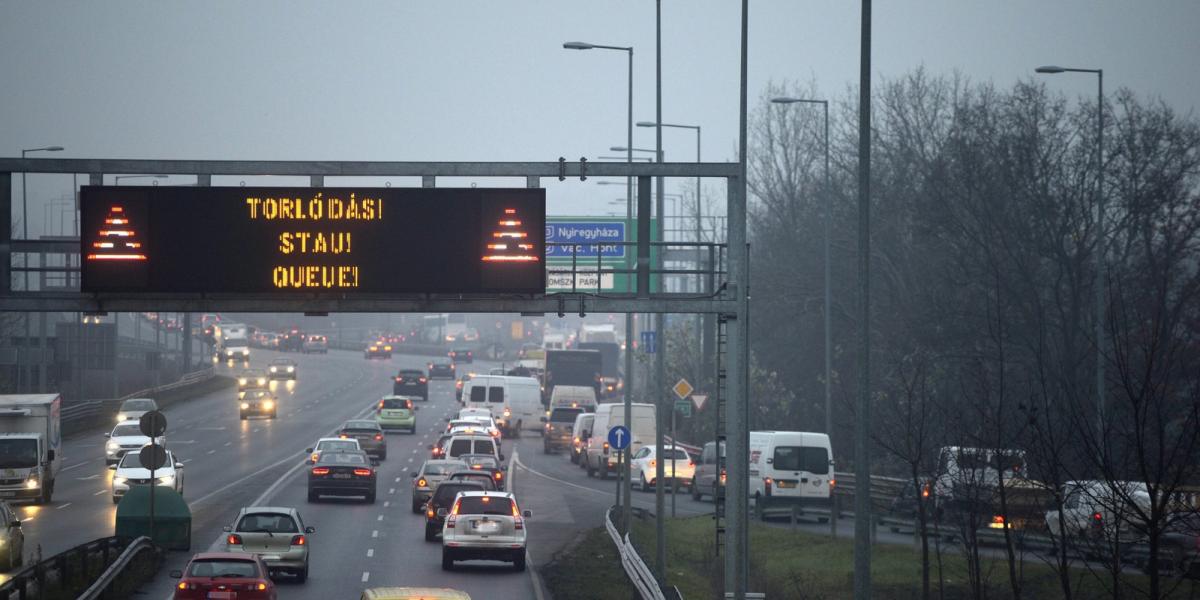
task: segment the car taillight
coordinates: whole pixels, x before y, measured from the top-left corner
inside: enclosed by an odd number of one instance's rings
[[[426,487],[427,483],[426,479],[422,478],[417,481],[418,488],[419,487]]]
[[[227,544],[232,545],[239,545],[243,543],[241,536],[236,534],[229,534],[226,540]]]
[[[357,468],[352,472],[357,476],[370,476],[373,472],[369,469],[361,468]]]
[[[178,585],[177,584],[177,589],[182,591],[198,589],[196,584],[186,581],[180,581]]]
[[[446,518],[445,525],[448,528],[455,528],[456,516],[452,514]]]
[[[330,471],[330,469],[326,467],[314,467],[311,471],[313,475],[327,475]]]
[[[427,508],[426,513],[427,518],[434,518],[436,514],[433,508],[431,508],[433,507]]]
[[[304,535],[294,535],[291,540],[291,545],[295,546],[297,545],[301,546],[306,545],[306,539]]]
[[[502,479],[503,475],[501,472],[496,472],[494,473],[494,477],[497,481],[498,480]]]
[[[656,459],[651,459],[649,463],[649,465],[651,468],[655,468],[657,463]]]
[[[418,379],[420,383],[425,383],[427,382],[427,378],[426,377],[422,377]]]
[[[342,439],[347,439],[349,435],[345,434],[339,434],[339,438]]]
[[[311,459],[315,464],[319,458],[319,454],[315,452],[311,454]]]
[[[377,441],[382,441],[383,439],[383,435],[381,434],[376,434],[373,438]]]
[[[764,484],[765,492],[764,492],[766,496],[770,496],[772,492],[772,479],[769,477],[764,478]]]
[[[694,461],[690,459],[688,461],[688,466],[690,467],[694,467]]]
[[[483,465],[477,464],[473,465],[470,468],[474,470],[481,470]]]
[[[403,378],[401,377],[395,377],[394,379],[396,383],[403,382]]]
[[[268,585],[265,581],[260,581],[255,585],[255,589],[259,591],[264,591],[267,589]]]

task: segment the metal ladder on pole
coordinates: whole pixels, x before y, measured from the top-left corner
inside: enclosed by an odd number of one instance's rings
[[[721,549],[725,542],[726,522],[726,487],[722,479],[727,470],[725,452],[721,451],[726,445],[727,433],[726,410],[727,386],[727,319],[725,315],[718,315],[716,327],[716,342],[715,363],[716,369],[715,410],[715,427],[716,481],[713,498],[714,505],[715,541],[716,554],[720,555]]]

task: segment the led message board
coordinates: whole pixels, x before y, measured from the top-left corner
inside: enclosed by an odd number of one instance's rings
[[[81,193],[82,291],[87,292],[153,293],[492,293],[543,294],[545,290],[544,254],[545,191],[541,189],[155,187],[84,187]]]

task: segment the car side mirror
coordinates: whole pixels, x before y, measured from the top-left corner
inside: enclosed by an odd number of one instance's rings
[[[532,511],[527,509],[522,512],[524,518],[531,518],[532,516]]]
[[[103,434],[104,438],[109,438],[111,437],[111,433],[105,433]]]
[[[109,470],[114,471],[117,469],[117,465],[115,464],[111,464],[113,465],[108,465],[107,468]]]
[[[179,463],[175,463],[174,467],[178,470],[184,468],[184,464],[180,462]]]
[[[222,527],[222,531],[227,533],[232,532],[232,527],[227,525]]]
[[[310,454],[313,452],[313,448],[306,448],[305,451],[306,453]]]
[[[22,522],[18,519],[15,519],[9,523],[10,527],[15,528],[19,528],[22,526]]]
[[[545,423],[547,422],[547,418],[544,416],[543,416],[539,418],[539,420],[540,422]]]
[[[311,526],[307,526],[305,529],[305,534],[311,534],[316,532],[315,527]]]
[[[48,460],[53,461],[55,458],[56,454],[55,450],[51,449],[47,451],[47,456]]]
[[[501,465],[500,469],[503,471],[508,471],[508,466],[506,465]]]
[[[175,579],[179,579],[182,578],[182,571],[180,570],[172,570],[170,573],[170,577]]]
[[[436,513],[438,517],[445,517],[449,514],[447,509],[443,507],[444,508],[438,508]]]
[[[769,457],[767,458],[766,459],[766,464],[773,464],[773,458]]]
[[[379,466],[381,463],[379,459],[377,458],[371,458],[370,461],[371,466]]]

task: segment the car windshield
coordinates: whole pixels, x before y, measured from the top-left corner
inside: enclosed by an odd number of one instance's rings
[[[827,474],[829,470],[829,460],[828,453],[824,447],[802,446],[780,446],[775,449],[773,460],[773,466],[776,470],[791,471],[803,471],[815,474]]]
[[[112,432],[111,437],[143,436],[138,423],[128,423],[116,426]]]
[[[349,421],[344,424],[343,430],[367,430],[372,431],[380,429],[374,421]]]
[[[356,440],[326,440],[318,443],[316,450],[320,451],[339,450],[358,450],[360,447]]]
[[[257,564],[254,560],[220,559],[218,560],[197,560],[192,562],[189,568],[188,575],[194,577],[223,577],[250,578],[259,576]]]
[[[499,466],[499,464],[496,458],[492,456],[482,455],[469,455],[459,457],[471,466],[479,466],[489,468],[495,468]]]
[[[225,346],[229,348],[242,347],[248,346],[248,341],[245,339],[233,339],[225,341]]]
[[[456,482],[458,483],[442,483],[437,486],[434,496],[434,503],[445,506],[449,504],[455,497],[458,493],[466,491],[477,491],[483,489],[480,484],[476,483]]]
[[[399,375],[403,377],[420,377],[424,375],[424,372],[417,370],[399,370]]]
[[[291,533],[298,533],[299,530],[293,518],[289,514],[273,513],[252,513],[244,516],[236,527],[236,531],[249,532]]]
[[[453,462],[451,463],[426,463],[423,469],[423,474],[428,475],[447,475],[463,468],[464,464],[457,462]]]
[[[132,451],[125,454],[122,458],[117,468],[142,468],[139,457],[140,453],[139,451]]]
[[[464,496],[459,500],[458,509],[458,515],[513,515],[513,505],[511,499],[506,497],[484,496]]]
[[[325,465],[363,465],[367,464],[367,460],[361,453],[337,452],[323,452],[320,457],[318,464]]]
[[[663,456],[664,454],[664,459],[683,460],[689,459],[689,455],[684,450],[676,448],[677,449],[664,449]]]
[[[132,400],[127,400],[122,404],[121,411],[125,412],[140,411],[148,411],[155,410],[156,406],[153,400],[143,399],[134,399]]]
[[[15,468],[34,467],[39,463],[38,451],[38,441],[34,439],[0,439],[0,468]]]
[[[381,402],[381,408],[388,409],[407,409],[411,408],[411,400],[395,398],[384,398]]]
[[[577,408],[558,408],[553,410],[549,419],[551,422],[562,423],[571,423],[573,424],[579,414],[583,412],[583,409]]]

